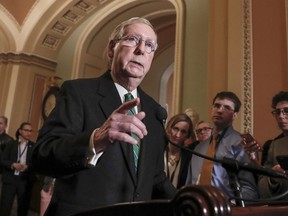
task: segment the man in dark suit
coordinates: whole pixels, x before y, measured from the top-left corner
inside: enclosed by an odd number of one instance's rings
[[[34,143],[30,140],[32,129],[31,124],[27,122],[23,122],[17,131],[16,136],[16,140],[9,143],[4,150],[1,160],[1,163],[3,167],[2,185],[2,189],[0,207],[0,216],[9,216],[13,204],[14,198],[17,194],[17,216],[27,216],[32,193],[32,189],[35,178],[35,174],[33,171],[31,164],[32,147]]]
[[[142,201],[153,199],[173,198],[176,191],[164,173],[163,155],[165,142],[163,125],[157,118],[157,113],[161,106],[138,87],[150,68],[157,46],[157,36],[152,26],[148,20],[141,18],[132,18],[122,23],[116,27],[109,40],[108,53],[111,69],[98,78],[69,81],[64,82],[58,96],[56,106],[44,124],[40,132],[33,154],[33,164],[37,171],[49,176],[56,177],[55,188],[50,205],[45,215],[71,215],[106,205],[123,202]],[[140,150],[138,163],[134,163],[136,159],[133,154],[134,145],[140,146]],[[124,103],[124,97],[125,93],[131,93],[135,99]],[[134,115],[128,115],[128,111],[134,108]]]

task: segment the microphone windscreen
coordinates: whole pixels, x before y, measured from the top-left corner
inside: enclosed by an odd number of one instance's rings
[[[162,122],[162,123],[166,121],[167,117],[167,113],[166,109],[161,106],[159,106],[157,110],[157,113],[156,113],[158,120]]]

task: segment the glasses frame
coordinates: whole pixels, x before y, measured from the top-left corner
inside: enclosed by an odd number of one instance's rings
[[[210,127],[205,127],[197,129],[195,131],[196,134],[200,134],[203,130],[203,132],[208,132],[206,131],[211,130],[214,128]]]
[[[228,105],[218,104],[220,103],[215,103],[212,105],[212,109],[222,110],[225,111],[230,112],[234,112],[235,110]]]
[[[274,117],[279,117],[282,113],[283,115],[284,116],[288,116],[288,107],[284,107],[284,108],[275,109],[271,112]]]
[[[143,40],[145,43],[145,52],[149,54],[156,51],[158,46],[158,45],[155,41],[149,40],[145,40],[141,37],[143,36],[138,35],[134,34],[136,35],[126,35],[118,39],[118,41],[122,41],[124,42],[123,44],[130,47],[138,47],[142,42]],[[131,44],[134,43],[136,44]],[[148,45],[150,44],[151,46]]]

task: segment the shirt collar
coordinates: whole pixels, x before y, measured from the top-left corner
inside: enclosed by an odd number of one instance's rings
[[[27,145],[28,144],[28,140],[23,141],[21,142],[20,138],[19,141],[18,141],[20,145]]]
[[[123,103],[125,99],[124,95],[128,93],[128,91],[122,86],[117,83],[114,83],[119,94],[122,102]],[[131,92],[130,92],[133,96],[135,98],[139,97],[137,95],[137,88],[135,89]]]

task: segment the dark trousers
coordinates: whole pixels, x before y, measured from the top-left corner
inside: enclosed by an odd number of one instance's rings
[[[22,179],[18,178],[19,179],[16,179],[14,183],[6,183],[2,182],[2,189],[0,207],[0,215],[3,216],[10,216],[10,214],[15,196],[17,196],[17,215],[20,216],[27,216],[29,208],[32,192],[32,185]]]

